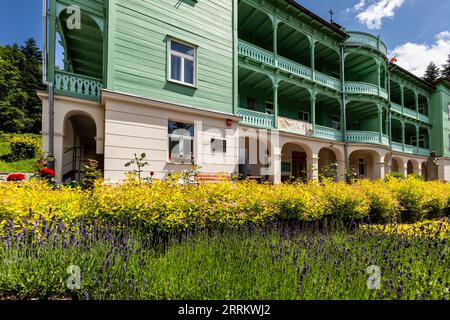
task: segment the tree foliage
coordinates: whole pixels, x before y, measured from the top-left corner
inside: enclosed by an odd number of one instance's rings
[[[442,73],[442,77],[446,78],[450,80],[450,53],[448,56],[447,63],[442,66],[443,68]]]
[[[423,77],[423,79],[431,83],[435,82],[439,77],[440,75],[440,71],[438,67],[435,63],[431,62],[430,63],[427,68]]]
[[[19,47],[17,44],[0,46],[0,131],[11,133],[21,133],[26,132],[35,133],[39,133],[41,125],[41,102],[35,91],[43,89],[41,78],[42,70],[42,55],[34,39],[30,38],[25,42],[24,46]]]

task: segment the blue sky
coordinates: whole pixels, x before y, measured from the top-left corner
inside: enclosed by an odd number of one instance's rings
[[[445,0],[298,0],[300,4],[329,21],[329,10],[333,9],[335,13],[334,20],[349,30],[359,30],[381,35],[382,39],[388,46],[390,50],[390,55],[397,54],[400,65],[420,75],[428,63],[432,60],[439,66],[445,62],[447,56],[450,52],[450,0]],[[28,37],[33,37],[41,44],[41,0],[2,0],[2,10],[0,10],[0,45],[9,44],[14,42],[23,43]]]

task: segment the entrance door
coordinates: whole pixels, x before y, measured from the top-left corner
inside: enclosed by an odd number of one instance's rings
[[[306,153],[302,152],[297,152],[293,151],[292,154],[292,176],[296,179],[300,179],[304,181],[308,180],[307,179],[307,166]]]

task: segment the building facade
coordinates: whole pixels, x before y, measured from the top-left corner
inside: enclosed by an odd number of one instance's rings
[[[48,78],[54,85],[54,115],[49,115],[49,94],[39,93],[43,103],[43,147],[48,152],[52,138],[58,181],[65,182],[82,177],[81,169],[86,159],[98,159],[106,179],[114,183],[123,180],[130,169],[123,165],[137,154],[145,153],[150,164],[145,175],[155,172],[155,178],[164,179],[172,171],[189,170],[195,163],[203,173],[239,174],[277,183],[290,179],[316,179],[331,167],[337,171],[339,180],[350,173],[362,178],[377,179],[391,172],[422,175],[430,179],[450,180],[450,82],[427,83],[389,61],[386,46],[379,37],[359,32],[351,32],[322,19],[291,0],[212,0],[208,1],[194,0],[49,0],[48,20]]]

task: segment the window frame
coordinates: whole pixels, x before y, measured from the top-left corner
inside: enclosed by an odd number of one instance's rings
[[[305,111],[301,110],[300,109],[298,116],[300,121],[308,123],[310,123],[311,118],[310,117],[310,112]],[[305,120],[305,115],[307,115],[307,120]]]
[[[270,115],[274,115],[274,103],[270,101],[265,101],[265,113]],[[269,111],[271,112],[268,112]]]
[[[171,119],[169,119],[167,123],[167,144],[168,148],[167,153],[167,162],[177,164],[190,164],[195,162],[195,132],[196,128],[194,123],[192,123]],[[191,147],[190,158],[186,157],[187,158],[174,158],[170,147],[171,141],[176,140],[174,139],[178,139],[180,145],[181,143],[184,152],[185,145],[185,141],[190,141]],[[172,122],[193,125],[193,132],[191,136],[169,133],[169,124]]]
[[[425,146],[426,138],[425,140],[425,135],[421,134],[423,135],[419,135],[419,148],[421,145]],[[414,135],[413,134],[410,138],[410,140],[411,146],[415,146],[417,145],[416,136]]]
[[[331,127],[335,130],[341,130],[341,116],[337,114],[332,114],[331,123]],[[337,124],[337,128],[335,128],[335,124]],[[336,120],[337,119],[339,120]]]
[[[181,85],[186,86],[193,88],[197,88],[198,78],[198,46],[188,42],[172,37],[168,37],[167,46],[167,81]],[[181,72],[180,76],[181,80],[172,79],[172,55],[176,56],[181,58]],[[184,81],[185,70],[185,60],[192,61],[194,65],[193,68],[193,84]],[[194,56],[187,55],[176,51],[172,50],[172,42],[173,42],[192,48],[194,51]]]
[[[210,144],[212,153],[217,153],[226,154],[227,152],[227,139],[222,137],[211,137]],[[223,147],[220,150],[219,146]]]
[[[367,169],[366,166],[366,159],[364,158],[358,158],[358,175],[360,176],[364,176],[365,178]],[[363,169],[363,173],[361,173],[361,168]]]
[[[259,99],[258,99],[251,97],[247,97],[246,104],[246,109],[248,110],[255,111],[259,111],[260,106],[260,102]],[[254,100],[252,101],[257,103],[255,105],[254,108],[256,109],[251,109],[250,106],[250,100]]]

